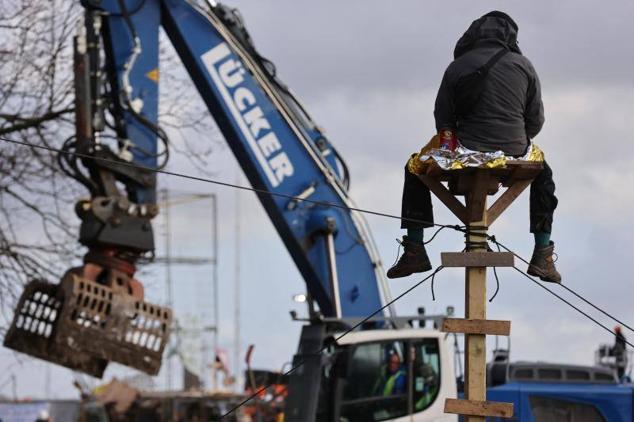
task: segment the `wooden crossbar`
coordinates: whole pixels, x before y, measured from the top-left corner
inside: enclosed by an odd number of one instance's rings
[[[441,332],[489,335],[495,335],[510,336],[511,321],[495,320],[469,319],[452,318],[448,318],[444,320]]]
[[[441,252],[441,263],[443,267],[514,267],[514,255],[510,252]]]
[[[463,223],[468,224],[466,212],[466,207],[452,194],[449,191],[440,181],[432,177],[425,175],[418,175],[419,179],[453,212],[456,217],[460,219]]]
[[[445,402],[444,412],[455,414],[477,416],[490,417],[513,418],[513,403],[506,403],[486,401],[478,401],[455,399],[451,399],[447,398]]]
[[[527,180],[519,180],[510,185],[507,189],[496,201],[489,209],[487,213],[489,225],[491,224],[500,216],[503,211],[507,209],[514,200],[529,186],[533,179]]]

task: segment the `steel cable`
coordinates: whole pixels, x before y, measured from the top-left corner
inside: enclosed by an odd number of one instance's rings
[[[467,226],[439,224],[423,220],[408,218],[386,213],[359,208],[346,206],[324,201],[320,201],[303,198],[288,194],[273,192],[267,190],[233,184],[226,182],[159,169],[122,161],[113,160],[76,152],[66,151],[59,149],[0,137],[2,141],[28,147],[46,150],[60,154],[73,155],[82,158],[95,160],[146,171],[158,173],[237,189],[309,203],[317,205],[341,209],[372,215],[433,226],[441,228],[448,228],[473,235],[480,235],[500,247],[511,253],[526,264],[530,263],[492,236],[484,233],[470,232],[479,228],[475,227],[467,228]],[[514,269],[597,325],[613,335],[616,335],[612,330],[584,311],[515,266]],[[391,301],[368,316],[334,340],[336,342],[346,335],[366,322],[378,313],[390,306],[430,278],[434,280],[436,274],[445,267],[439,266],[433,273],[415,284]],[[571,288],[561,284],[563,288],[576,297],[599,312],[630,330],[634,332],[633,328],[603,309],[591,302]],[[272,384],[261,388],[221,417],[224,418],[251,400],[271,386]],[[304,364],[303,360],[283,375],[288,375]],[[327,345],[313,354],[320,354],[329,346]],[[426,244],[430,242],[440,230],[438,230]],[[499,288],[499,280],[498,287],[491,300],[495,297]],[[628,345],[634,348],[634,344],[626,341]],[[434,294],[432,286],[432,296]]]
[[[520,269],[515,266],[513,268],[520,273],[539,286],[578,312],[605,330],[613,335],[617,334],[611,330],[611,329],[604,325],[584,311],[550,289]],[[634,344],[631,343],[626,340],[625,341],[628,345],[634,348]]]
[[[260,194],[280,197],[300,202],[304,202],[322,206],[330,207],[372,215],[438,227],[450,228],[459,231],[464,232],[464,226],[456,225],[439,224],[423,220],[408,218],[386,213],[359,208],[346,206],[324,201],[313,200],[283,193],[273,192],[266,189],[261,189],[195,176],[144,166],[138,164],[122,161],[113,160],[81,153],[68,151],[42,145],[36,145],[26,142],[0,137],[0,140],[6,142],[33,148],[41,149],[62,154],[73,155],[79,157],[146,171],[198,181],[241,190],[250,191]]]
[[[36,145],[26,142],[18,141],[2,137],[0,137],[2,141],[28,147],[41,149],[62,154],[74,155],[78,157],[116,164],[137,169],[189,179],[247,191],[251,191],[256,193],[286,198],[292,200],[301,201],[318,205],[348,210],[378,216],[429,225],[431,225],[442,228],[450,228],[465,233],[475,230],[483,229],[480,227],[472,227],[468,228],[464,226],[456,225],[439,224],[423,220],[408,218],[390,214],[359,208],[345,206],[324,201],[319,201],[303,198],[288,194],[272,192],[267,190],[238,185],[226,182],[194,176],[143,166],[137,164],[113,160],[75,152],[67,151],[42,145]],[[608,312],[594,304],[572,289],[562,284],[561,286],[575,296],[599,312],[633,332],[634,330],[631,325],[625,323]],[[528,265],[529,262],[503,244],[497,241],[495,236],[477,232],[471,232],[472,235],[485,237],[512,254]]]
[[[581,295],[571,288],[561,283],[560,286],[573,295],[605,316],[611,319],[615,322],[623,326],[634,333],[634,329],[629,325],[625,323],[620,319],[611,314],[600,307],[594,304]],[[530,265],[529,261],[528,261],[506,246],[498,241],[495,236],[491,235],[487,235],[488,239],[500,247],[511,253],[516,257],[526,264]],[[613,334],[615,334],[612,330],[608,330]],[[526,275],[530,277],[527,273]]]

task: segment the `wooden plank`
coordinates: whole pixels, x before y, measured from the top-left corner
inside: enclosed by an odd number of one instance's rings
[[[472,334],[466,334],[465,339],[465,398],[469,400],[486,401],[486,343],[484,335]],[[467,267],[465,273],[466,282],[465,301],[465,313],[467,319],[486,319],[486,267]],[[486,209],[486,191],[482,201],[478,200],[474,201],[473,197],[468,196],[466,204],[467,208],[481,207],[482,220],[469,222],[469,227],[487,227],[488,223]],[[483,238],[477,233],[486,233],[486,229],[478,231],[472,230],[466,239],[470,242],[481,242]],[[467,422],[484,422],[484,418],[477,416],[467,417]],[[469,252],[474,251],[486,252],[484,245],[469,248]]]
[[[464,205],[450,193],[441,182],[432,177],[425,175],[418,175],[419,179],[454,213],[459,220],[466,224],[467,224],[466,217],[466,209]]]
[[[470,191],[465,195],[466,199],[466,215],[469,222],[478,221],[483,219],[483,215],[486,210],[486,202],[488,191],[488,186],[490,179],[489,171],[484,169],[479,169],[472,177],[473,179]]]
[[[434,177],[441,180],[448,176],[448,172],[440,167],[435,161],[432,161],[432,162],[428,164],[425,174],[431,177]]]
[[[485,171],[493,178],[501,182],[506,186],[506,182],[516,179],[521,180],[534,178],[543,168],[542,162],[521,161],[515,160],[507,162],[506,167],[488,169],[490,168],[467,167],[462,169],[452,170],[445,170],[440,167],[434,162],[428,164],[426,172],[426,175],[442,181],[446,181],[453,180],[453,184],[457,186],[458,178],[468,178],[480,171]]]
[[[543,168],[543,162],[521,161],[508,161],[507,164],[507,168],[510,172],[509,175],[503,183],[506,187],[511,184],[507,182],[512,182],[516,180],[532,180],[541,172]]]
[[[492,170],[474,169],[469,172],[462,170],[458,170],[454,176],[449,179],[448,188],[453,195],[464,196],[468,195],[471,191],[477,178],[473,176],[479,172],[486,172],[489,176],[486,185],[488,195],[494,195],[499,189],[500,184],[496,175],[491,173]]]
[[[441,265],[444,267],[514,267],[514,254],[510,252],[490,252],[441,252]]]
[[[508,403],[487,401],[479,401],[465,400],[446,398],[445,403],[444,412],[453,414],[479,416],[484,417],[489,417],[512,418],[514,411],[512,403]]]
[[[495,202],[489,209],[487,213],[489,224],[492,224],[528,186],[529,186],[533,179],[520,180],[516,180]]]
[[[511,323],[510,321],[497,320],[482,320],[470,319],[448,318],[443,321],[442,332],[489,335],[498,335],[509,336]]]

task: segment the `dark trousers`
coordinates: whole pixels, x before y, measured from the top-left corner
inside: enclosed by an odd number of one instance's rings
[[[406,165],[402,202],[401,229],[416,229],[432,227],[434,222],[431,194],[428,188],[413,174],[409,172]],[[540,174],[533,181],[530,188],[530,233],[552,233],[553,214],[558,204],[558,200],[554,193],[555,187],[551,168],[544,162],[544,167]],[[417,222],[406,219],[415,219],[423,222]]]

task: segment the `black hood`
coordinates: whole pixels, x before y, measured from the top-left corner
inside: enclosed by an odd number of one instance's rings
[[[457,43],[454,52],[454,60],[467,52],[482,44],[497,44],[508,47],[512,51],[521,54],[517,41],[518,27],[512,18],[505,13],[498,11],[491,11],[473,22]]]

